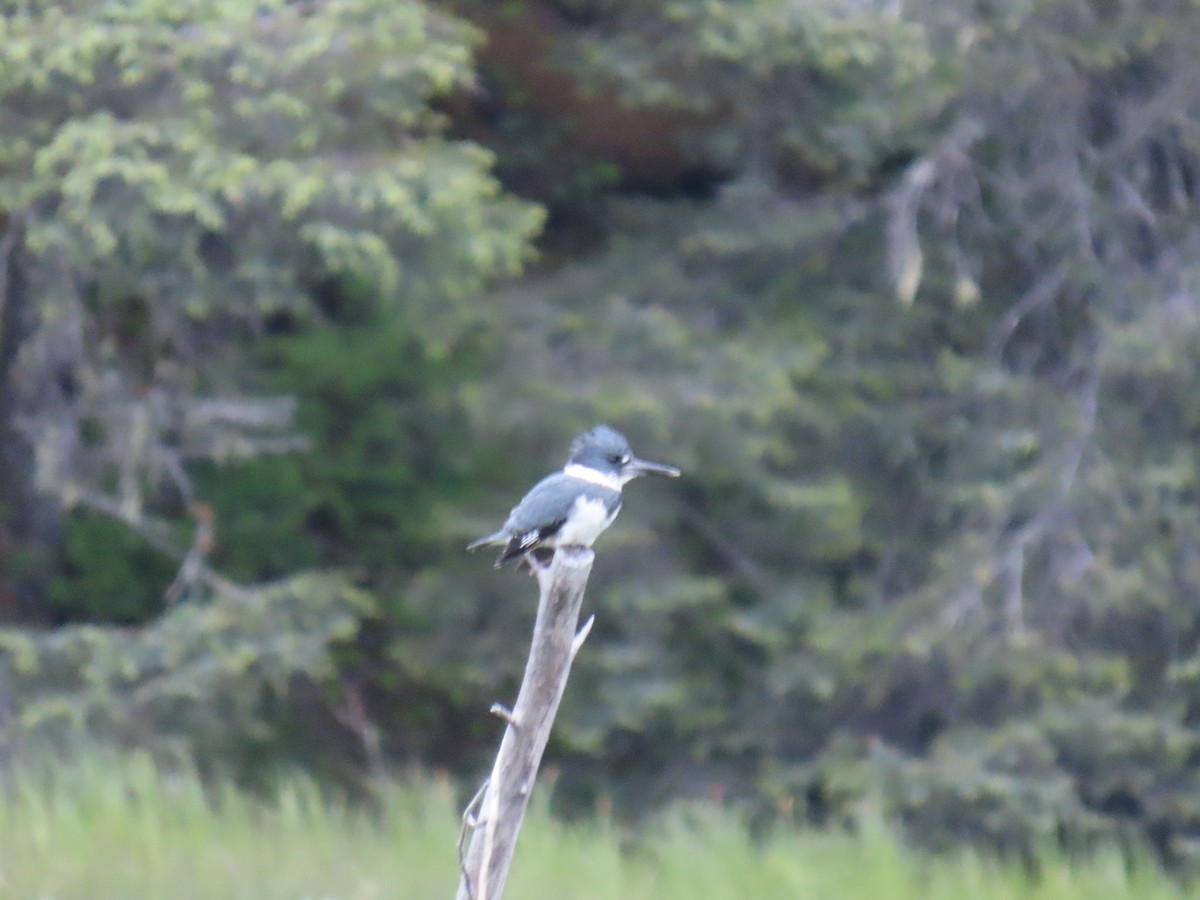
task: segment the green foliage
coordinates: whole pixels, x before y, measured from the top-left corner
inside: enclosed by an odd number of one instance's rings
[[[583,32],[578,55],[565,58],[588,84],[616,82],[626,102],[642,106],[687,110],[699,114],[704,124],[690,136],[689,153],[721,171],[782,162],[805,179],[843,177],[863,181],[882,157],[904,152],[936,112],[947,91],[932,74],[935,50],[925,25],[879,6],[842,16],[831,4],[742,3],[734,2],[698,3],[684,1],[659,4],[651,13],[634,3],[615,3],[604,27]]]
[[[0,150],[0,222],[5,258],[6,323],[0,339],[0,451],[22,464],[15,478],[54,498],[65,509],[83,507],[174,546],[193,496],[185,464],[246,458],[297,446],[279,433],[288,423],[269,399],[252,394],[257,384],[248,344],[287,323],[320,324],[325,296],[340,283],[355,283],[379,316],[400,315],[430,358],[445,355],[476,319],[467,301],[491,280],[519,270],[542,219],[540,209],[504,194],[489,172],[493,156],[475,143],[445,137],[446,119],[434,106],[470,85],[474,28],[417,0],[368,0],[300,7],[286,0],[255,4],[122,0],[114,3],[22,3],[0,15],[0,34],[7,49],[0,71],[0,120],[11,137]],[[81,588],[104,580],[109,564],[81,550],[82,527],[73,522],[71,561],[82,569]],[[22,533],[37,502],[26,498],[0,521],[23,544],[51,541]],[[92,608],[120,607],[120,600],[96,597]],[[35,545],[35,559],[54,555]]]
[[[495,298],[497,316],[513,325],[510,353],[468,406],[482,441],[513,449],[542,424],[617,419],[643,452],[681,464],[687,476],[674,494],[636,485],[604,554],[618,556],[620,587],[606,580],[602,555],[591,591],[601,618],[564,709],[559,752],[587,772],[630,779],[636,800],[711,787],[797,797],[814,817],[852,816],[855,800],[876,790],[919,839],[938,844],[966,837],[1020,851],[1054,833],[1071,842],[1138,832],[1174,861],[1190,860],[1192,782],[1184,768],[1198,734],[1189,665],[1196,652],[1195,401],[1196,103],[1187,88],[1200,74],[1185,36],[1198,25],[1193,6],[1142,11],[1067,1],[979,8],[936,2],[875,11],[785,10],[778,3],[576,4],[551,26],[557,62],[598,94],[617,84],[630,106],[663,114],[671,138],[727,176],[710,198],[661,202],[619,198],[591,215],[605,245]],[[456,647],[429,650],[472,683],[493,663],[493,635],[470,633]],[[506,612],[489,612],[489,629],[516,635]],[[451,596],[473,578],[426,580]],[[471,617],[456,603],[440,627]],[[519,473],[507,493],[515,497],[533,473]],[[599,114],[579,101],[580,119]]]
[[[264,798],[250,799],[219,777],[202,781],[189,768],[162,773],[144,756],[98,761],[25,775],[0,799],[0,876],[7,892],[18,897],[111,898],[136,896],[293,898],[298,896],[419,898],[450,895],[459,875],[453,845],[460,818],[446,781],[386,785],[377,815],[369,816],[296,776],[284,777]],[[1053,851],[1040,855],[1036,874],[1015,864],[989,861],[968,852],[932,858],[913,854],[879,823],[856,835],[782,828],[755,845],[730,813],[705,804],[676,808],[652,830],[629,835],[611,823],[564,827],[535,802],[526,821],[510,884],[512,895],[529,898],[711,898],[816,896],[826,898],[1042,898],[1173,898],[1185,893],[1142,855],[1126,856],[1106,847],[1072,861]]]
[[[384,586],[446,547],[436,531],[441,511],[459,502],[469,465],[465,417],[457,393],[462,380],[476,376],[488,359],[490,339],[480,330],[469,331],[435,357],[405,316],[382,314],[367,307],[365,321],[344,323],[336,329],[316,327],[260,343],[260,370],[275,388],[295,393],[300,399],[295,423],[310,442],[307,453],[198,470],[198,490],[213,502],[222,528],[213,561],[222,569],[242,579],[274,578],[302,566],[350,567]]]
[[[244,443],[186,458],[198,494],[217,506],[215,565],[251,581],[307,566],[352,568],[378,596],[385,616],[341,663],[363,686],[391,749],[474,772],[494,745],[489,703],[511,699],[533,611],[528,580],[460,555],[462,543],[494,527],[528,484],[558,463],[573,432],[605,419],[627,431],[639,452],[683,466],[679,484],[632,484],[621,520],[604,538],[589,595],[599,619],[569,689],[550,755],[564,766],[563,806],[603,793],[637,813],[663,799],[723,792],[760,808],[791,805],[810,819],[854,824],[874,802],[919,841],[942,847],[968,838],[1028,857],[1046,844],[1149,839],[1167,861],[1193,866],[1200,725],[1196,434],[1200,426],[1197,175],[1197,7],[919,0],[902,6],[744,2],[456,4],[534,59],[491,58],[484,98],[473,90],[469,50],[483,35],[423,4],[363,1],[316,8],[110,4],[84,29],[51,8],[4,19],[13,53],[0,67],[0,110],[28,124],[0,158],[0,191],[28,209],[28,271],[47,319],[63,289],[50,262],[62,258],[87,286],[89,391],[115,371],[126,388],[265,389],[295,395],[308,453],[223,467]],[[556,207],[547,242],[559,255],[520,283],[480,289],[521,262],[540,216],[487,176],[492,152],[444,138],[448,114],[462,135],[495,140],[496,170]],[[110,596],[133,563],[74,524],[80,584]],[[662,168],[655,199],[635,195],[643,156]],[[229,334],[262,336],[253,354]]]
[[[33,4],[4,17],[5,65],[0,71],[0,107],[22,129],[0,154],[0,204],[29,216],[28,246],[36,261],[48,257],[86,273],[97,300],[116,303],[133,293],[149,305],[154,322],[172,332],[188,320],[226,311],[255,318],[273,309],[301,307],[311,278],[358,272],[389,298],[402,296],[432,319],[437,305],[475,290],[487,274],[514,271],[526,252],[525,239],[536,225],[537,212],[500,197],[486,170],[488,155],[478,147],[442,140],[430,102],[468,81],[472,30],[420,3],[365,0],[301,10],[283,0],[251,6],[228,2],[158,3],[130,0],[114,4]]]
[[[76,624],[45,632],[14,629],[0,630],[0,679],[6,699],[0,744],[17,758],[37,757],[50,750],[68,754],[97,741],[141,747],[165,754],[229,752],[249,740],[268,743],[273,736],[273,701],[286,697],[293,679],[325,680],[332,674],[331,649],[354,638],[361,619],[374,610],[370,598],[333,575],[308,574],[250,592],[219,594],[207,603],[194,602],[174,608],[150,625],[136,628]]]
[[[49,612],[66,620],[82,620],[130,624],[145,621],[162,608],[164,588],[171,583],[175,568],[171,561],[123,525],[95,515],[75,514],[68,518],[62,558],[49,588]]]

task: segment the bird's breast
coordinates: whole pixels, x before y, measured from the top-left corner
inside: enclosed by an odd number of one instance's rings
[[[614,505],[612,509],[603,499],[595,498],[590,499],[582,496],[576,500],[566,521],[555,537],[555,544],[559,546],[591,546],[595,540],[614,520],[619,507]]]

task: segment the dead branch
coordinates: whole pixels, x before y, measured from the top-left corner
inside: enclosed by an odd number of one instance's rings
[[[1044,538],[1065,513],[1069,498],[1075,484],[1084,454],[1094,434],[1102,376],[1101,364],[1098,359],[1082,384],[1079,402],[1080,421],[1066,448],[1055,487],[1047,502],[1030,521],[1015,531],[1007,541],[1007,547],[999,559],[997,571],[1005,588],[1005,611],[1006,633],[1009,638],[1020,638],[1025,630],[1024,598],[1023,591],[1026,547]]]
[[[172,528],[169,523],[143,513],[132,518],[118,501],[101,493],[76,484],[66,483],[56,492],[65,509],[79,507],[105,516],[125,525],[156,550],[171,558],[181,562],[181,569],[188,556],[181,552],[172,540]],[[188,573],[196,581],[204,584],[219,593],[241,601],[247,601],[255,596],[255,589],[243,586],[220,575],[209,567],[201,557],[188,566]],[[205,538],[202,532],[198,536],[202,549]]]
[[[532,564],[540,586],[540,598],[530,653],[515,707],[503,718],[508,722],[496,760],[481,796],[476,796],[464,814],[464,828],[473,827],[470,845],[461,862],[462,874],[456,900],[501,900],[517,837],[574,657],[590,629],[592,619],[581,629],[577,628],[582,600],[595,555],[587,548],[559,548],[549,565]],[[477,805],[478,816],[471,815]]]
[[[357,685],[347,679],[341,679],[342,701],[340,705],[333,707],[332,712],[337,721],[359,740],[364,754],[371,779],[371,790],[377,793],[382,789],[386,775],[386,766],[380,729],[370,717],[361,691]]]
[[[887,268],[898,300],[907,306],[913,302],[923,277],[923,257],[918,226],[918,220],[924,196],[937,179],[945,174],[945,170],[962,168],[967,152],[975,142],[985,134],[984,124],[968,117],[960,121],[928,152],[912,163],[886,198],[888,214],[886,234]]]
[[[23,233],[24,223],[24,216],[19,213],[13,213],[8,216],[2,237],[0,237],[0,321],[2,321],[8,297],[8,274],[9,262]],[[7,340],[12,340],[10,335],[0,329],[0,336]]]
[[[189,511],[196,523],[191,546],[184,559],[175,578],[163,595],[168,604],[173,604],[188,595],[201,576],[201,571],[208,556],[215,547],[214,528],[214,513],[210,504],[194,502],[189,505]]]
[[[1041,278],[1014,303],[1000,320],[989,332],[985,340],[988,355],[999,361],[1009,340],[1024,318],[1031,313],[1044,308],[1054,301],[1067,280],[1067,267],[1060,262],[1049,274]]]

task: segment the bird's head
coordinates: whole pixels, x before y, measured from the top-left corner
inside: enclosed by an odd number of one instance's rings
[[[678,478],[681,470],[672,466],[640,459],[634,455],[626,438],[620,433],[606,425],[598,425],[591,430],[580,435],[571,443],[568,464],[585,466],[603,474],[615,477],[623,484],[634,478],[644,474],[657,474]]]

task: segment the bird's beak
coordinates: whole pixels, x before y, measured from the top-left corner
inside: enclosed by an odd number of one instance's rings
[[[655,474],[670,477],[679,477],[681,473],[679,469],[673,466],[635,458],[623,467],[630,478],[646,474]]]

